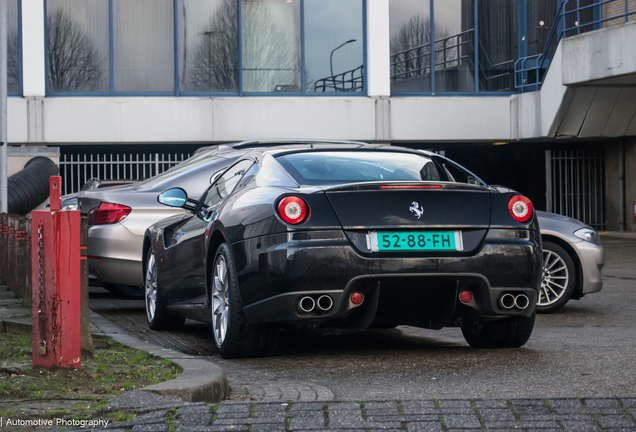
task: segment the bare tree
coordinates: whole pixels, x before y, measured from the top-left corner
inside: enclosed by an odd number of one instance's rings
[[[273,91],[278,84],[300,89],[300,60],[296,54],[296,41],[281,27],[281,23],[274,19],[266,6],[259,1],[253,0],[242,5],[243,9],[241,34],[242,40],[243,90],[248,91]],[[187,76],[184,80],[191,91],[237,91],[239,79],[239,59],[237,2],[233,0],[224,0],[214,14],[207,27],[192,50],[191,63],[187,63]]]
[[[48,73],[48,83],[50,91],[96,91],[103,87],[104,82],[102,79],[104,75],[99,50],[95,48],[93,42],[80,25],[72,19],[60,9],[47,17],[47,32],[48,44],[47,51]]]
[[[274,18],[261,1],[246,2],[242,20],[243,52],[243,68],[246,72],[243,77],[243,86],[245,91],[271,91],[282,84],[288,90],[301,88],[300,65],[300,60],[296,50],[296,39],[288,34]]]
[[[193,49],[192,64],[188,66],[187,83],[190,91],[217,91],[222,92],[238,90],[239,76],[238,18],[237,9],[237,4],[235,0],[224,0],[208,24],[208,28]]]

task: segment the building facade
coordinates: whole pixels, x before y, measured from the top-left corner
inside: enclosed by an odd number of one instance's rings
[[[636,0],[73,0],[9,0],[9,144],[59,147],[67,191],[76,190],[87,177],[141,177],[154,174],[201,146],[249,139],[270,138],[350,139],[443,151],[491,183],[508,185],[531,197],[537,207],[580,218],[598,228],[635,230],[636,173],[636,56],[633,47],[636,37]]]

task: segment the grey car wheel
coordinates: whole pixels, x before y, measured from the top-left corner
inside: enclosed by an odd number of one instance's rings
[[[542,278],[537,307],[537,311],[541,313],[548,313],[556,311],[565,305],[570,298],[575,284],[576,275],[574,265],[571,257],[562,247],[554,243],[546,241],[543,246],[543,269]]]
[[[223,255],[218,255],[214,267],[213,283],[212,306],[213,317],[212,319],[213,331],[217,346],[221,346],[225,340],[228,327],[229,310],[228,295],[229,280],[227,264]]]

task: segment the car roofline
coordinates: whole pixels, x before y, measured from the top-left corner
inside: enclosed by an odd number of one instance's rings
[[[358,141],[338,140],[307,139],[263,139],[261,140],[252,140],[244,141],[229,145],[234,149],[242,149],[262,147],[281,146],[312,144],[358,145],[368,146],[373,144]]]

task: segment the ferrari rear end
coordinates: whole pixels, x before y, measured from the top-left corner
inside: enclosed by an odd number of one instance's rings
[[[233,255],[240,258],[237,270],[246,319],[253,324],[273,324],[326,332],[360,331],[372,327],[384,328],[405,325],[434,329],[452,326],[461,327],[467,341],[474,347],[516,347],[525,344],[532,332],[542,269],[540,232],[531,202],[515,192],[503,193],[489,187],[471,173],[439,155],[393,150],[384,151],[300,151],[277,154],[266,163],[279,165],[298,184],[297,188],[268,188],[279,193],[274,205],[275,218],[289,229],[285,232],[256,237],[231,245]]]

